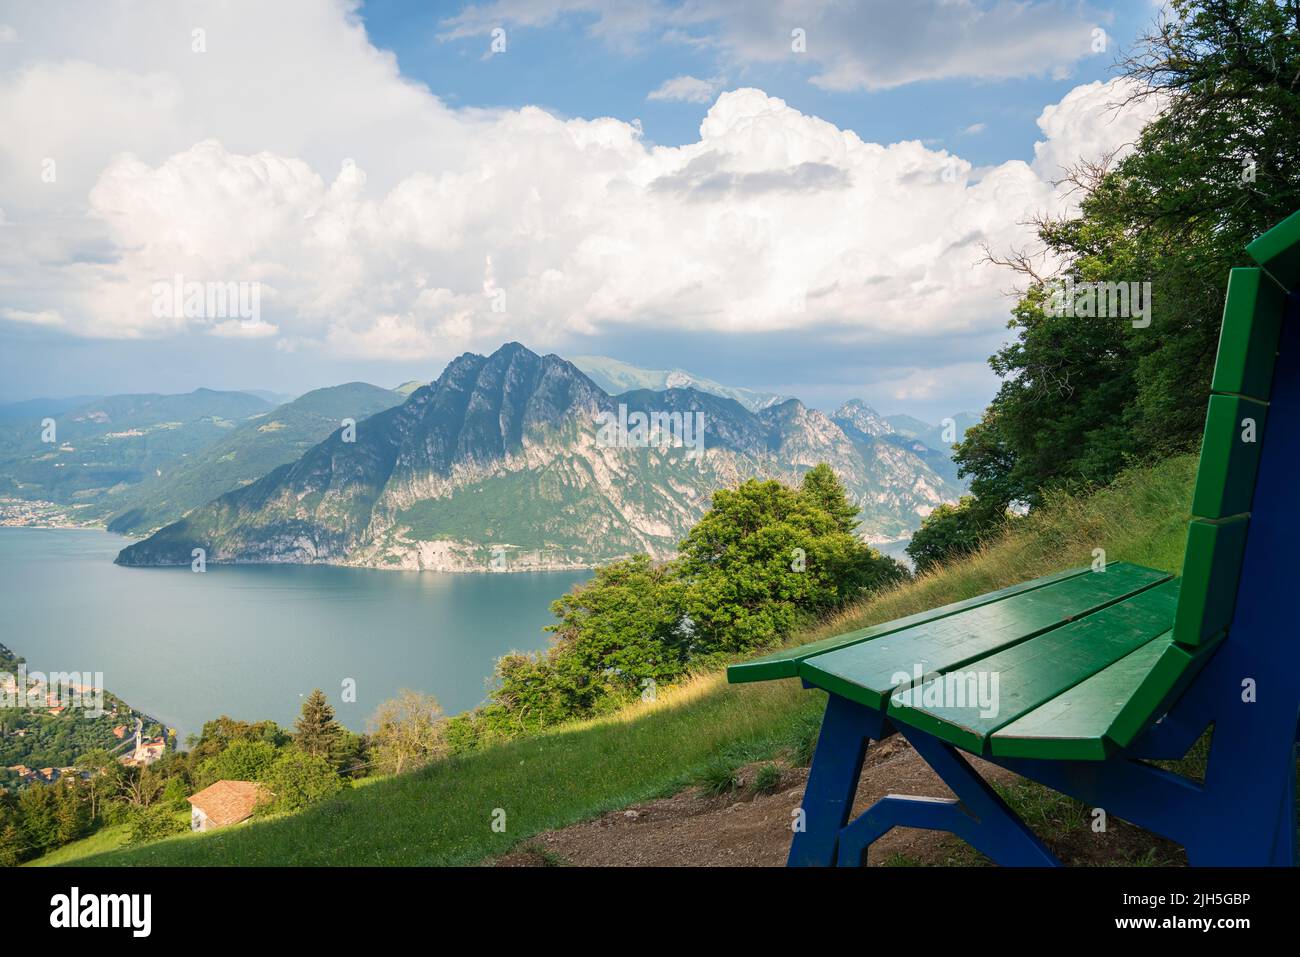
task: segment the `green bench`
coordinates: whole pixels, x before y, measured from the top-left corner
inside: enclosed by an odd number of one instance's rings
[[[1123,562],[1072,569],[932,610],[734,665],[727,672],[732,683],[791,678],[829,693],[827,709],[790,851],[791,865],[864,864],[869,845],[895,826],[950,830],[1002,864],[1056,864],[1056,858],[973,769],[965,754],[980,756],[1183,844],[1192,863],[1294,864],[1296,859],[1295,744],[1300,712],[1300,609],[1292,583],[1300,519],[1290,477],[1300,475],[1300,211],[1249,245],[1258,267],[1231,270],[1181,577]],[[940,800],[890,795],[849,821],[867,742],[902,733],[957,796]],[[1148,763],[1182,756],[1210,726],[1214,726],[1206,780],[1193,782]]]

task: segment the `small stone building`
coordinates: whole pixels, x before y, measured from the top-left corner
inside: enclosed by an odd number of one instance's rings
[[[257,806],[271,799],[272,795],[263,785],[253,782],[229,780],[221,780],[187,798],[192,807],[191,826],[192,831],[206,831],[239,823],[251,817]]]

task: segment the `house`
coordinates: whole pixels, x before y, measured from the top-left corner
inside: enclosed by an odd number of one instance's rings
[[[124,738],[128,730],[126,725],[120,725],[112,728],[112,733],[115,738],[119,740]]]
[[[270,800],[272,795],[263,785],[253,782],[229,780],[221,780],[188,798],[192,808],[191,825],[192,831],[206,831],[235,824],[249,819],[258,805]]]

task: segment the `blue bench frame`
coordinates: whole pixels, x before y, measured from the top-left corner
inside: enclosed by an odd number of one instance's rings
[[[1296,580],[1300,526],[1300,293],[1288,295],[1235,610],[1228,635],[1178,702],[1126,750],[1102,761],[982,758],[1183,845],[1192,865],[1295,865],[1297,861],[1296,742],[1300,727],[1300,593]],[[796,828],[788,861],[789,865],[865,865],[868,846],[894,827],[929,828],[954,833],[1000,865],[1059,865],[1059,861],[970,765],[961,750],[919,729],[893,724],[885,713],[831,693],[804,797],[802,829]],[[878,741],[900,732],[955,793],[956,800],[887,795],[850,822],[852,806],[869,740]],[[1182,758],[1211,724],[1214,728],[1204,782],[1192,781],[1146,762]],[[1246,701],[1246,683],[1254,684],[1254,701]]]

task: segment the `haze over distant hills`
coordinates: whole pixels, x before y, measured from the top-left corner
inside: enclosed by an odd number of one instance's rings
[[[573,363],[511,343],[489,356],[466,354],[452,361],[438,379],[413,391],[405,403],[358,422],[354,443],[336,431],[295,461],[192,512],[119,555],[121,564],[189,564],[193,547],[203,547],[210,562],[319,562],[437,570],[510,570],[588,565],[640,550],[666,558],[706,508],[713,491],[759,475],[793,482],[819,461],[831,463],[861,507],[863,535],[880,542],[906,537],[934,505],[957,498],[961,489],[926,461],[937,452],[900,434],[863,403],[851,403],[831,417],[790,398],[752,412],[736,399],[689,386],[608,394]],[[600,416],[639,412],[702,414],[706,441],[698,459],[683,447],[612,447],[599,439]]]

